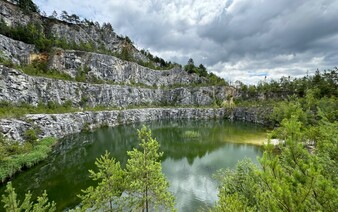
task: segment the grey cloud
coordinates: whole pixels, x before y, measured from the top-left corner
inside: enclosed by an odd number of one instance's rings
[[[164,1],[152,0],[139,1],[135,0],[117,0],[77,1],[73,0],[67,1],[37,0],[37,4],[48,13],[54,10],[66,10],[100,22],[110,22],[117,33],[127,35],[132,38],[139,47],[151,50],[168,60],[173,60],[180,63],[185,63],[189,57],[194,58],[196,64],[203,63],[212,71],[234,82],[237,73],[238,78],[243,79],[247,82],[255,82],[260,78],[247,75],[251,71],[257,74],[266,72],[269,76],[292,75],[298,76],[308,69],[312,70],[337,67],[338,59],[337,55],[338,43],[338,2],[333,0],[276,0],[272,1],[264,0],[216,0],[207,2],[203,0],[168,0]]]

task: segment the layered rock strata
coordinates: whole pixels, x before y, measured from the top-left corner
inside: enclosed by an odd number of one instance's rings
[[[39,129],[40,133],[40,137],[54,136],[59,138],[71,134],[80,132],[83,130],[88,130],[105,126],[115,126],[121,124],[127,124],[157,120],[180,119],[220,119],[224,118],[232,120],[239,120],[262,124],[268,123],[268,119],[262,118],[262,114],[268,113],[259,108],[241,108],[229,109],[219,108],[215,109],[211,108],[149,108],[145,109],[115,110],[109,111],[89,112],[82,112],[59,114],[36,114],[26,115],[22,120],[14,119],[0,119],[0,131],[7,137],[13,140],[23,142],[24,138],[24,134],[27,130],[32,128]]]

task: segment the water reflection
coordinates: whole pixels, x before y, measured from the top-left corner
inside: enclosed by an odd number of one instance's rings
[[[161,121],[144,123],[153,130],[153,135],[160,142],[161,150],[165,152],[163,159],[163,170],[171,185],[170,190],[174,193],[179,211],[195,211],[199,208],[211,207],[217,198],[217,184],[211,175],[221,168],[233,167],[237,161],[247,157],[256,160],[256,156],[260,154],[260,149],[256,145],[238,144],[252,140],[262,140],[265,134],[263,129],[254,125],[237,122],[233,123],[226,121],[208,121],[183,120],[179,121]],[[82,133],[64,138],[59,143],[50,157],[44,162],[16,176],[12,183],[21,197],[30,189],[34,196],[42,194],[43,190],[47,190],[50,199],[55,201],[59,210],[75,206],[79,201],[76,195],[93,183],[88,176],[88,169],[95,169],[94,164],[96,158],[108,151],[124,165],[128,159],[125,152],[137,146],[137,134],[136,129],[140,128],[141,124],[102,129],[89,133]],[[183,136],[186,131],[196,131],[199,135],[196,139]],[[4,190],[4,185],[0,189],[0,196]]]
[[[213,173],[222,168],[231,167],[244,157],[244,156],[252,159],[255,161],[257,155],[260,154],[260,150],[256,147],[251,145],[231,144],[226,144],[212,152],[207,153],[202,157],[196,157],[192,163],[186,158],[179,160],[174,160],[170,158],[166,159],[163,163],[163,170],[171,184],[171,191],[174,193],[179,211],[195,211],[202,208],[205,209],[212,206],[217,199],[217,182],[211,177]]]

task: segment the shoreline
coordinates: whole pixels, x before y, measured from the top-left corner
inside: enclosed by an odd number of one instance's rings
[[[27,130],[32,129],[37,129],[37,134],[39,138],[52,137],[61,138],[67,135],[83,131],[90,130],[102,127],[111,127],[123,124],[127,124],[141,122],[158,120],[179,119],[218,119],[223,118],[231,120],[237,120],[264,125],[268,125],[269,121],[262,116],[266,113],[266,109],[258,108],[240,107],[229,109],[231,108],[154,108],[132,109],[119,110],[91,111],[69,113],[53,114],[30,114],[26,115],[20,119],[0,119],[0,132],[8,139],[22,143],[24,143],[24,135]]]

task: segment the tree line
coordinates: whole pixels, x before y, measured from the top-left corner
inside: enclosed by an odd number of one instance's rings
[[[257,165],[248,160],[239,161],[235,169],[222,170],[218,172],[217,177],[220,183],[219,192],[219,200],[214,209],[216,211],[335,211],[338,207],[338,123],[337,76],[335,71],[317,73],[313,76],[297,79],[286,84],[282,82],[278,85],[290,90],[293,96],[289,96],[287,100],[280,101],[276,104],[270,117],[276,127],[269,135],[269,139],[274,139],[278,142],[277,146],[270,143],[264,146],[264,152]],[[305,87],[303,91],[297,89]],[[270,89],[270,86],[264,87]]]
[[[274,126],[278,126],[269,134],[269,139],[274,139],[278,142],[277,146],[270,143],[264,146],[263,156],[259,160],[259,166],[248,160],[239,161],[235,169],[220,170],[216,175],[220,183],[219,192],[219,200],[214,209],[216,211],[335,211],[338,207],[338,133],[337,68],[320,72],[318,69],[314,75],[292,80],[288,77],[282,77],[279,81],[263,82],[256,86],[249,86],[241,85],[242,91],[251,92],[252,98],[259,92],[268,92],[280,94],[285,92],[286,98],[278,98],[270,117]]]
[[[209,82],[208,83],[212,85],[229,85],[223,78],[219,77],[213,73],[212,72],[208,72],[206,67],[202,64],[201,64],[197,67],[195,66],[194,61],[192,58],[190,58],[187,63],[184,67],[184,70],[190,74],[195,73],[193,74],[197,74],[198,76],[206,78]]]
[[[246,85],[241,82],[237,81],[238,86],[240,90],[243,94],[243,100],[255,99],[261,94],[271,97],[277,97],[277,98],[282,96],[287,97],[294,95],[301,98],[305,96],[307,90],[311,88],[318,90],[317,97],[320,98],[326,96],[328,97],[333,96],[338,96],[338,68],[336,67],[330,70],[322,70],[324,71],[316,70],[315,75],[308,75],[301,78],[296,78],[292,79],[291,77],[282,77],[278,80],[272,80],[268,82],[264,81],[259,82],[257,85]]]

